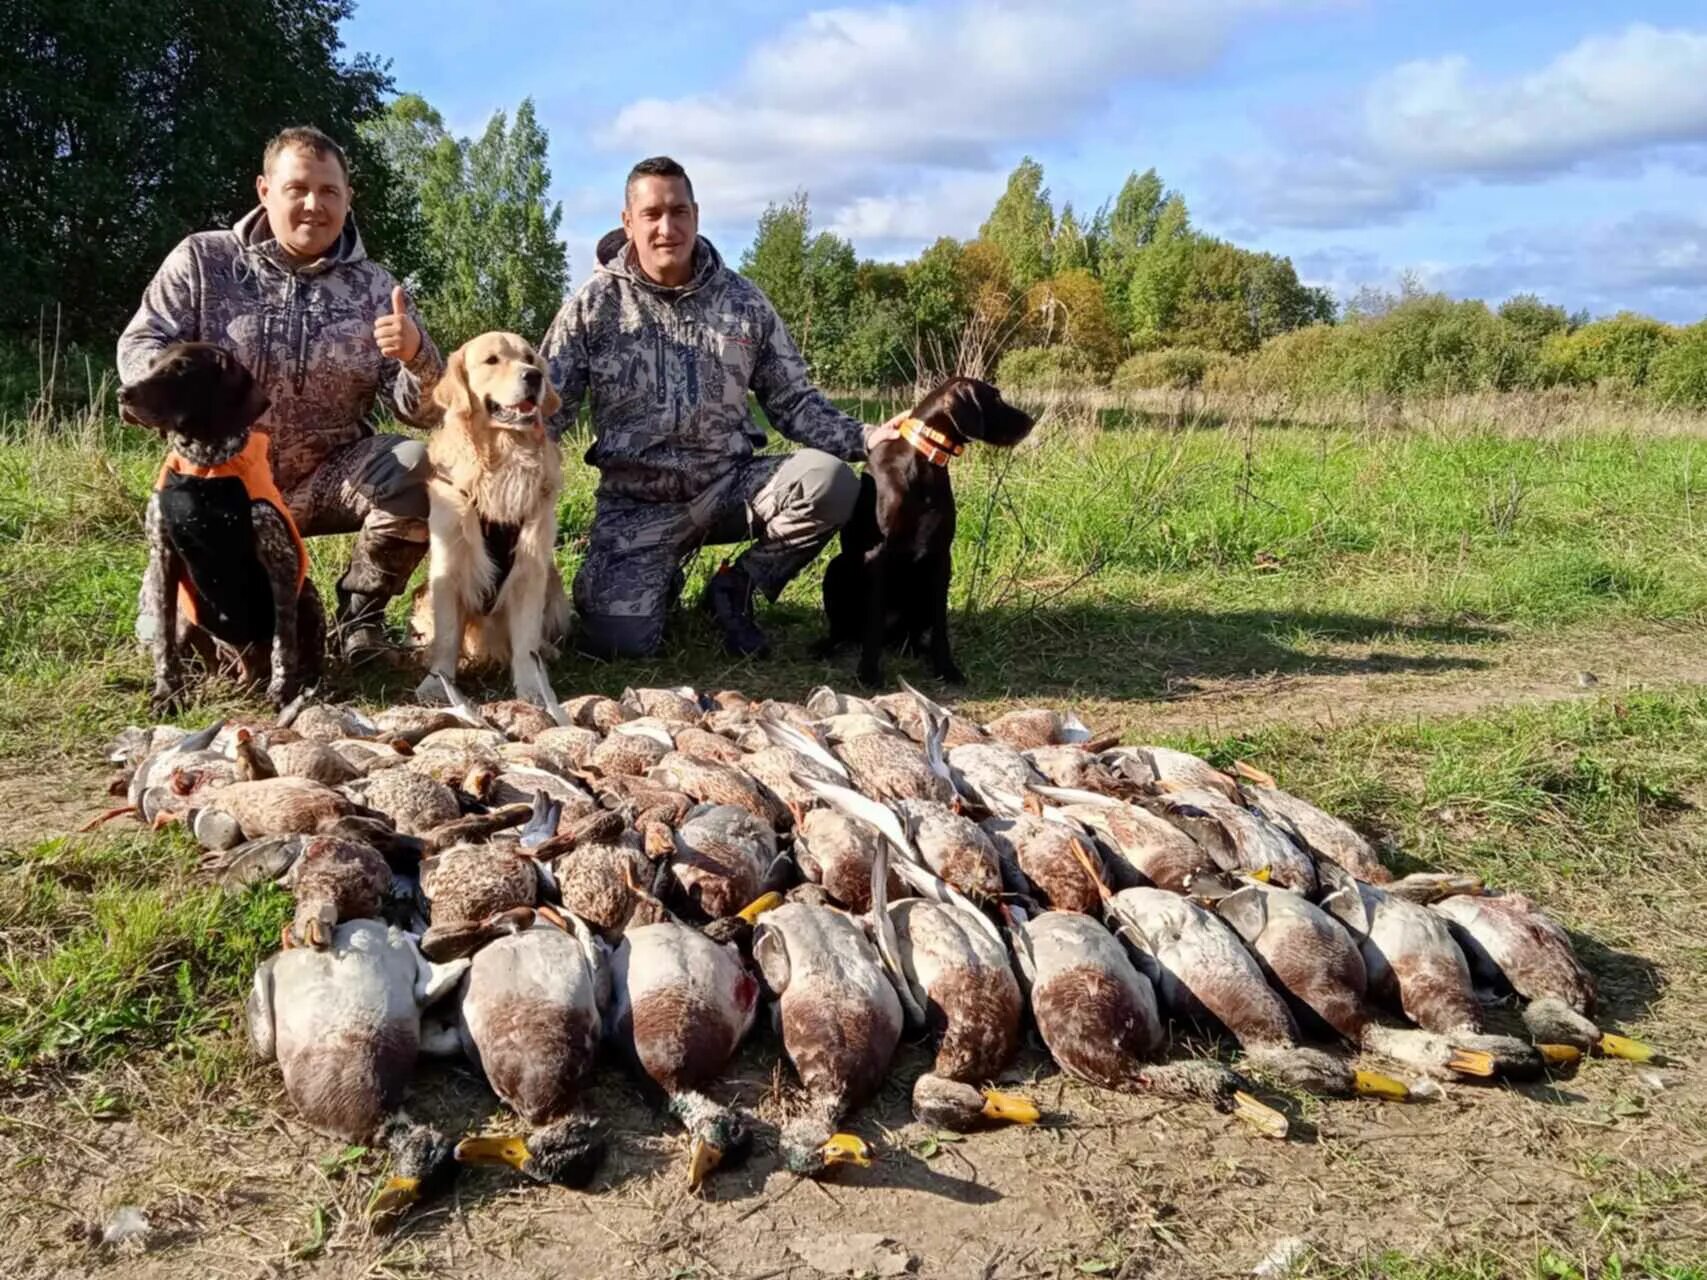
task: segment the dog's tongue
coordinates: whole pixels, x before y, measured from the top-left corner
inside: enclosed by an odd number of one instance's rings
[[[534,411],[536,407],[536,402],[531,399],[525,399],[512,406],[517,410],[524,413],[530,413]]]

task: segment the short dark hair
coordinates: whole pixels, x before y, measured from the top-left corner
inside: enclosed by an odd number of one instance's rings
[[[309,151],[320,159],[329,156],[336,159],[347,183],[350,175],[347,157],[342,147],[324,132],[314,126],[298,125],[283,128],[268,141],[263,154],[263,173],[270,171],[270,167],[279,154],[288,149],[301,148]]]
[[[693,186],[690,178],[681,164],[669,156],[655,156],[640,161],[631,168],[625,183],[625,204],[629,192],[637,179],[644,177],[679,178],[685,183],[690,202],[694,200]]]

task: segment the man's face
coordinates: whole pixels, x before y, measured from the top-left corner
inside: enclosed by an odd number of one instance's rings
[[[351,192],[339,161],[331,154],[321,156],[304,147],[287,147],[275,157],[268,171],[257,178],[257,193],[266,210],[271,230],[282,247],[298,258],[313,259],[323,256],[335,245],[343,231]]]
[[[641,176],[629,186],[623,216],[623,224],[635,249],[640,268],[649,278],[668,285],[684,284],[691,278],[699,210],[690,197],[687,182],[677,177]]]

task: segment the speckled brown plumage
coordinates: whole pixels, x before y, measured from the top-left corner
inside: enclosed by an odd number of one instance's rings
[[[551,865],[563,905],[608,937],[620,935],[633,921],[637,908],[654,905],[647,890],[653,877],[653,869],[639,849],[637,837],[631,835],[619,841],[601,841],[584,845],[556,858]],[[650,923],[657,912],[649,910],[641,923]]]
[[[746,810],[727,805],[699,807],[675,830],[671,871],[687,900],[708,919],[734,915],[756,899],[778,853],[773,828]]]
[[[1089,829],[1106,855],[1104,866],[1112,888],[1127,888],[1146,884],[1183,894],[1194,876],[1215,866],[1213,859],[1189,836],[1150,812],[1132,805],[1113,806],[1073,805],[1065,807],[1063,814]]]
[[[457,799],[448,786],[418,772],[398,768],[384,770],[365,779],[353,789],[364,804],[384,814],[400,832],[411,835],[422,835],[458,817],[461,811]]]
[[[882,837],[870,826],[833,809],[817,808],[808,811],[794,837],[794,854],[803,876],[808,881],[823,888],[833,903],[857,914],[868,912],[871,904],[871,873]],[[895,897],[901,896],[900,884],[891,876],[891,891]]]
[[[652,716],[676,724],[699,724],[705,714],[696,699],[674,689],[654,688],[629,688],[623,692],[621,704],[634,716]]]
[[[269,752],[279,776],[305,778],[334,788],[359,776],[358,769],[330,746],[324,743],[303,739],[292,742],[274,745]]]
[[[248,782],[233,782],[210,791],[206,798],[208,807],[230,814],[237,822],[245,836],[251,839],[268,835],[313,833],[326,824],[354,812],[354,805],[344,795],[319,783],[300,778],[275,778]]]
[[[985,725],[989,735],[1011,747],[1020,750],[1064,744],[1071,740],[1074,724],[1069,717],[1056,710],[1024,708],[1006,714]],[[1080,725],[1078,736],[1084,736]]]
[[[702,804],[730,805],[744,810],[776,829],[786,825],[789,819],[787,812],[773,797],[765,793],[754,779],[736,768],[694,759],[677,751],[664,756],[649,773],[650,779],[689,795]]]
[[[552,752],[569,761],[577,769],[586,767],[592,751],[602,740],[602,736],[598,731],[583,727],[572,726],[555,726],[536,737],[533,745]]]
[[[1022,962],[1029,968],[1031,1007],[1042,1038],[1057,1063],[1070,1074],[1102,1087],[1120,1090],[1139,1089],[1143,1064],[1159,1050],[1163,1035],[1156,1000],[1150,981],[1134,966],[1114,937],[1096,921],[1080,914],[1047,912],[1020,925]]]
[[[999,851],[984,830],[975,823],[945,805],[930,801],[902,800],[893,804],[926,868],[977,902],[994,899],[1002,890],[1002,875]]]
[[[300,944],[326,945],[336,924],[351,920],[378,917],[391,880],[391,870],[382,856],[372,847],[360,842],[322,835],[309,841],[291,871],[291,889],[296,903],[291,935]]]
[[[702,728],[691,726],[677,730],[674,737],[675,750],[696,759],[738,767],[742,764],[743,754],[740,748],[728,739]]]
[[[572,725],[592,729],[601,734],[608,734],[615,725],[630,719],[632,714],[618,701],[605,696],[589,694],[569,699],[561,704]]]
[[[893,734],[865,734],[843,742],[833,748],[833,753],[847,768],[855,788],[869,797],[883,801],[922,799],[947,804],[954,799],[952,788],[946,779],[932,772],[923,751],[904,736]]]
[[[430,901],[432,924],[478,921],[502,911],[536,904],[539,886],[538,873],[533,859],[515,850],[496,845],[460,844],[422,862],[420,870],[421,887]]]
[[[1009,817],[991,817],[981,825],[1003,859],[1019,873],[1039,898],[1053,910],[1093,913],[1100,911],[1101,897],[1096,881],[1086,870],[1082,857],[1102,876],[1101,858],[1090,841],[1062,825],[1027,813]]]
[[[648,735],[638,733],[612,732],[589,754],[587,766],[603,774],[637,777],[643,776],[669,753],[671,748]]]
[[[498,730],[514,741],[531,741],[541,733],[555,727],[557,723],[547,711],[531,703],[516,698],[482,704],[479,709],[483,717]]]

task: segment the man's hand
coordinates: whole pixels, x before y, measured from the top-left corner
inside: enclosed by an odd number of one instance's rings
[[[909,415],[909,410],[902,410],[880,425],[865,428],[867,453],[879,444],[900,438],[898,427]]]
[[[422,342],[421,331],[407,313],[407,297],[401,285],[393,288],[391,313],[378,317],[374,325],[374,337],[382,355],[406,363],[413,359],[420,349]]]

